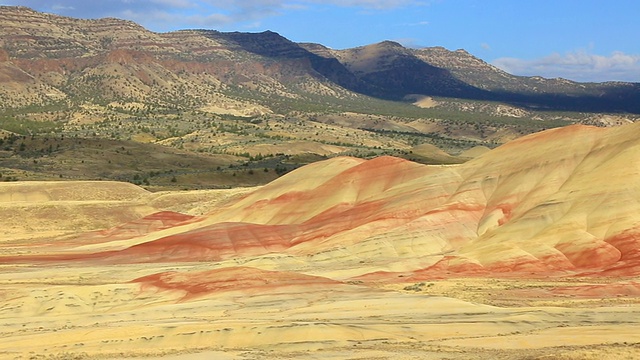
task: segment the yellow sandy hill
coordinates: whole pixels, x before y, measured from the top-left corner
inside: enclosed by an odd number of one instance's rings
[[[428,166],[388,156],[369,160],[339,157],[302,167],[261,188],[224,192],[150,193],[127,183],[21,183],[0,185],[0,207],[9,230],[0,255],[0,294],[4,305],[0,309],[0,357],[15,358],[36,355],[107,357],[160,356],[199,349],[201,358],[220,356],[235,358],[404,358],[511,358],[557,356],[569,359],[637,357],[640,329],[637,315],[640,289],[640,123],[607,129],[579,126],[550,130],[518,139],[461,165]],[[527,306],[515,308],[504,305],[524,297]],[[430,290],[447,296],[425,296]]]
[[[218,260],[278,252],[297,259],[302,264],[299,269],[330,277],[338,276],[385,276],[392,279],[409,271],[420,278],[438,277],[447,272],[470,275],[570,273],[639,274],[637,247],[639,192],[637,124],[609,130],[580,126],[552,130],[519,139],[460,166],[426,166],[391,157],[382,157],[367,161],[349,158],[336,158],[304,167],[238,200],[182,225],[119,244],[121,252],[112,256],[124,262],[143,253],[147,262],[166,257],[168,251],[184,261]],[[366,265],[353,265],[364,259]]]

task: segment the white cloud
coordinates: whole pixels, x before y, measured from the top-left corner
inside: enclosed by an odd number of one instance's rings
[[[194,6],[194,2],[189,0],[151,0],[151,3],[153,3],[157,4],[161,6],[167,6],[175,8],[191,8]]]
[[[567,53],[563,55],[555,53],[539,59],[528,60],[513,58],[501,58],[494,60],[492,64],[503,70],[516,75],[539,76],[550,78],[560,77],[572,80],[586,82],[621,81],[640,82],[640,55],[626,54],[622,52],[615,52],[608,56],[592,54],[582,50]]]
[[[66,6],[55,4],[53,6],[52,4],[52,9],[56,11],[72,10],[76,9],[72,6]]]
[[[426,5],[433,0],[93,0],[89,1],[67,0],[57,0],[50,2],[45,2],[41,0],[6,0],[2,2],[11,5],[21,5],[30,7],[40,11],[52,12],[67,16],[85,18],[117,17],[135,21],[155,31],[164,31],[181,28],[204,27],[214,28],[234,24],[242,26],[248,23],[256,23],[263,19],[279,15],[286,11],[301,11],[312,5],[331,5],[364,9],[369,10],[385,10],[402,7]]]
[[[186,9],[194,9],[205,10],[210,9],[229,10],[238,12],[247,11],[269,12],[274,10],[286,8],[290,9],[299,8],[304,8],[306,4],[322,4],[371,9],[389,9],[401,7],[427,5],[430,0],[134,0],[96,0],[80,2],[76,0],[57,0],[53,2],[44,2],[40,0],[7,0],[2,3],[9,5],[21,5],[31,7],[37,10],[75,10],[79,16],[84,15],[101,16],[98,14],[106,14],[121,13],[126,11],[141,12],[165,11],[170,12]]]
[[[205,15],[188,15],[172,13],[163,11],[144,12],[137,12],[126,10],[120,13],[121,17],[140,23],[144,25],[151,24],[167,24],[168,27],[172,24],[190,24],[189,28],[213,28],[231,23],[236,21],[232,17],[225,14],[216,13]],[[162,25],[157,25],[155,26],[161,30],[165,30]]]
[[[415,27],[428,26],[430,22],[426,21],[419,21],[421,22],[403,23],[396,24],[393,26],[402,27]]]
[[[331,0],[327,1],[315,0],[317,1],[311,0],[311,2],[318,3],[325,3],[348,7],[360,7],[370,9],[389,9],[408,6],[417,5],[426,5],[425,1],[407,0]]]

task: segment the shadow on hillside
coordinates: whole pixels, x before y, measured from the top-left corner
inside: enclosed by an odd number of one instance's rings
[[[315,54],[274,32],[266,31],[261,33],[221,32],[203,29],[203,35],[217,39],[221,39],[248,52],[272,59],[300,60],[303,65],[309,65],[316,72],[316,76],[323,77],[351,91],[381,99],[400,101],[407,95],[413,94],[464,99],[502,102],[538,111],[578,111],[587,112],[630,113],[640,114],[640,83],[615,83],[589,84],[589,94],[548,93],[540,94],[512,91],[490,91],[473,86],[457,78],[449,70],[433,66],[412,55],[402,54],[386,70],[360,75],[354,74],[346,66],[336,59]]]

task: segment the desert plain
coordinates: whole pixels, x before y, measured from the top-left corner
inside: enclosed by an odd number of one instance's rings
[[[341,156],[304,166],[261,187],[153,193],[129,183],[102,181],[16,182],[0,184],[1,243],[0,252],[0,359],[11,359],[481,359],[640,359],[640,127],[640,123],[607,129],[578,125],[553,129],[519,138],[460,165],[424,165],[386,155],[369,160]]]

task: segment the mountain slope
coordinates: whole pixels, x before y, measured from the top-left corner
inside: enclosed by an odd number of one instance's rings
[[[292,107],[309,108],[370,101],[367,96],[396,100],[412,94],[433,95],[466,99],[501,101],[534,108],[587,111],[638,112],[639,85],[625,83],[581,84],[559,79],[526,78],[509,75],[485,63],[462,50],[450,51],[441,48],[409,49],[389,41],[353,49],[332,50],[316,44],[296,44],[275,33],[226,33],[204,30],[187,30],[168,33],[153,33],[132,22],[115,19],[82,20],[35,12],[27,8],[1,6],[0,19],[4,25],[0,31],[0,80],[5,85],[0,92],[3,108],[19,108],[30,105],[72,108],[84,103],[137,102],[149,107],[173,111],[219,109],[241,106],[260,106],[266,111],[282,112]]]
[[[446,68],[434,66],[415,56],[412,50],[405,48],[396,42],[387,41],[357,48],[338,51],[323,51],[321,46],[310,44],[302,44],[312,50],[324,55],[330,54],[344,63],[346,67],[365,83],[373,84],[377,90],[373,95],[398,100],[410,94],[419,94],[437,96],[482,99],[489,99],[489,94],[454,77]]]
[[[246,101],[247,108],[258,99],[265,98],[277,91],[277,97],[290,98],[304,98],[306,94],[316,94],[320,90],[339,96],[348,93],[324,78],[312,69],[307,58],[280,62],[271,60],[264,55],[255,54],[244,37],[245,44],[238,45],[231,35],[224,36],[207,31],[182,31],[164,34],[152,33],[133,23],[116,19],[80,20],[39,13],[23,7],[1,7],[0,18],[5,25],[1,31],[0,47],[4,52],[4,63],[18,68],[29,76],[27,80],[43,90],[56,89],[58,94],[53,100],[43,94],[30,104],[41,105],[62,103],[69,107],[76,103],[140,102],[148,106],[169,109],[205,109],[212,106],[223,107]],[[3,107],[24,107],[22,92],[5,90]],[[334,67],[340,68],[340,63],[319,59],[319,63],[333,63]],[[338,69],[334,80],[346,74]],[[274,34],[264,33],[266,37],[272,38]],[[276,36],[276,42],[285,40]],[[323,65],[330,70],[331,66]]]
[[[547,79],[540,77],[528,77],[511,75],[475,57],[462,49],[451,51],[441,47],[431,47],[416,49],[405,48],[397,43],[387,41],[352,49],[332,50],[318,44],[300,44],[305,48],[321,56],[338,59],[363,80],[378,85],[386,91],[376,95],[396,99],[413,94],[452,97],[467,99],[500,101],[533,108],[581,111],[638,112],[639,108],[635,105],[640,94],[640,85],[635,83],[610,82],[606,83],[579,83],[563,79]]]

